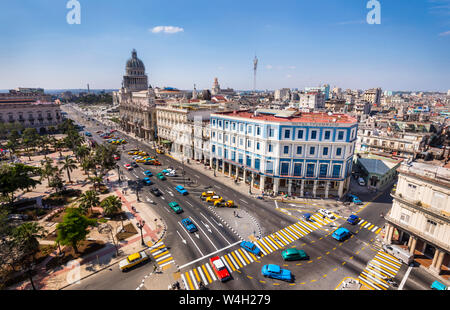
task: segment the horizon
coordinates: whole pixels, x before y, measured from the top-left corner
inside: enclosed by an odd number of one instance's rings
[[[157,0],[150,1],[136,0],[125,3],[100,0],[94,3],[81,0],[81,23],[69,25],[66,19],[69,11],[64,0],[57,4],[47,0],[24,0],[19,3],[15,2],[4,3],[0,15],[2,29],[0,39],[8,44],[0,53],[0,89],[13,89],[21,85],[51,89],[84,89],[87,83],[94,89],[119,89],[127,60],[135,47],[138,56],[144,63],[150,84],[154,87],[172,87],[183,89],[210,89],[216,76],[222,89],[229,88],[244,90],[253,90],[253,57],[259,58],[256,89],[263,91],[284,88],[303,88],[325,84],[343,89],[367,89],[380,87],[384,90],[405,89],[404,92],[446,92],[450,87],[450,60],[447,53],[450,48],[450,0],[426,0],[414,2],[403,0],[381,0],[381,23],[372,25],[366,23],[367,1],[350,0],[343,3],[338,0],[323,0],[319,2],[286,0],[281,3],[251,0],[240,3],[239,11],[232,5],[199,0],[193,3],[176,0],[168,2]],[[129,10],[131,6],[140,10]]]

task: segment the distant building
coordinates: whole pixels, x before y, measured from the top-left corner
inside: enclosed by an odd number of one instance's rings
[[[211,94],[214,95],[216,95],[220,93],[220,86],[218,82],[218,78],[216,77],[215,76],[213,86],[211,90]]]
[[[326,84],[322,85],[324,86],[316,87],[305,87],[305,92],[322,92],[325,96],[325,100],[329,100],[330,98],[330,85]]]
[[[450,90],[447,91],[447,96],[450,96]]]
[[[324,109],[325,107],[325,94],[319,91],[320,92],[311,92],[303,93],[299,94],[299,99],[298,108],[303,109],[308,109],[311,111],[319,109]]]
[[[428,268],[431,273],[439,275],[444,271],[448,272],[450,265],[450,169],[442,166],[442,163],[434,164],[419,162],[404,163],[398,170],[398,182],[393,198],[392,208],[386,216],[387,224],[384,242],[388,244],[394,243],[406,246],[410,253],[423,258],[428,258],[431,263]]]
[[[381,102],[381,88],[373,88],[375,89],[370,89],[365,91],[364,96],[364,100],[367,101],[373,105],[375,105],[379,106]]]
[[[277,101],[285,101],[290,99],[290,94],[291,92],[289,88],[281,88],[283,89],[279,89],[275,90],[274,95],[274,99]]]

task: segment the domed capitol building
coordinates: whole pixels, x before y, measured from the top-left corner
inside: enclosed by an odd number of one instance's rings
[[[148,78],[145,72],[145,65],[137,56],[137,51],[133,49],[131,57],[126,63],[125,74],[123,77],[122,88],[118,91],[113,93],[113,103],[119,105],[120,122],[122,129],[148,141],[155,140],[156,128],[156,114],[155,93],[152,87],[148,83]]]

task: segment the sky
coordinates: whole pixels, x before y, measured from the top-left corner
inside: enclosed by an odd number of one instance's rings
[[[212,87],[214,77],[218,77],[221,88],[253,89],[253,57],[259,57],[256,89],[302,88],[327,83],[334,87],[361,89],[381,87],[385,90],[438,91],[447,92],[450,86],[450,0],[380,0],[380,24],[369,24],[366,17],[373,7],[367,8],[368,0],[229,0],[225,1],[203,0],[78,0],[81,6],[81,24],[67,23],[67,14],[72,10],[65,7],[69,0],[0,0],[0,89],[10,89],[18,87],[39,87],[50,89],[83,88],[89,83],[91,89],[120,89],[126,63],[134,47],[145,66],[152,87],[172,86],[181,89],[203,89]]]

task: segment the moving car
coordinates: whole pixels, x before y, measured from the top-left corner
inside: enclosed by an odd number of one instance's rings
[[[217,195],[212,195],[214,196],[207,197],[205,201],[208,203],[214,204],[214,203],[218,201],[222,201],[223,199],[222,197]]]
[[[167,168],[169,169],[165,169],[160,172],[166,176],[168,176],[172,177],[176,176],[176,171],[173,169]]]
[[[175,190],[179,192],[179,193],[183,195],[187,195],[188,193],[188,191],[181,185],[179,185],[175,187]]]
[[[166,177],[161,173],[159,173],[155,176],[159,179],[162,180],[166,180]]]
[[[242,241],[240,244],[241,247],[247,251],[252,253],[258,256],[261,254],[261,250],[254,244],[252,242],[246,241]]]
[[[155,188],[151,188],[150,191],[151,193],[158,197],[162,195],[162,193],[158,188],[154,187]]]
[[[143,177],[143,183],[146,185],[152,185],[153,183],[150,179],[149,177],[145,177],[144,179]]]
[[[163,154],[166,152],[162,149],[157,148],[156,151],[158,154]]]
[[[143,173],[147,176],[153,176],[152,172],[149,170],[147,170]]]
[[[120,160],[120,156],[115,156],[114,159],[115,160],[117,161]]]
[[[324,209],[319,209],[318,212],[323,215],[327,217],[327,218],[334,219],[335,217],[332,213],[331,211]]]
[[[305,213],[304,215],[303,213],[303,218],[307,221],[311,221],[311,214],[309,213]]]
[[[342,241],[351,235],[350,231],[348,229],[341,227],[339,228],[333,232],[332,237],[337,240],[340,241]]]
[[[261,272],[264,277],[268,277],[285,281],[292,282],[293,279],[290,271],[286,269],[282,269],[280,266],[273,264],[268,264],[263,266]]]
[[[179,206],[177,202],[171,202],[170,201],[169,206],[174,212],[178,214],[183,212],[183,209]]]
[[[137,265],[149,260],[149,258],[145,252],[141,251],[130,255],[125,259],[119,262],[119,266],[120,270],[125,271]]]
[[[227,201],[218,201],[214,202],[214,206],[217,207],[226,207],[233,208],[237,207],[234,203],[234,201],[233,200],[229,200]]]
[[[200,197],[203,201],[204,200],[208,197],[210,197],[214,195],[216,195],[215,191],[205,191],[207,192],[203,192]]]
[[[305,251],[294,248],[290,248],[288,249],[287,249],[282,252],[282,256],[285,261],[304,260],[309,259],[309,257],[306,253]]]
[[[361,205],[362,203],[362,201],[356,196],[352,194],[349,194],[348,196],[351,202],[356,203],[354,204]]]
[[[134,169],[133,168],[130,164],[124,164],[125,169],[130,170]]]
[[[137,163],[135,162],[131,162],[131,166],[135,168],[139,167]]]
[[[193,233],[191,232],[196,232],[197,230],[196,226],[195,226],[189,218],[184,218],[186,219],[182,219],[181,222],[186,229],[190,232]]]
[[[436,290],[449,290],[449,287],[445,286],[445,285],[438,281],[434,281],[430,287],[431,289]]]
[[[85,132],[85,135],[88,137],[92,137],[92,134],[89,132]]]
[[[228,270],[223,262],[219,256],[215,256],[210,258],[210,262],[212,266],[214,271],[219,279],[223,282],[229,279],[231,279],[231,276]]]
[[[414,255],[409,252],[409,250],[403,248],[397,245],[390,244],[388,245],[384,244],[382,247],[384,251],[398,259],[407,265],[413,264],[414,260]]]
[[[349,216],[346,221],[351,224],[353,225],[357,224],[360,220],[361,219],[357,216],[353,214]]]

